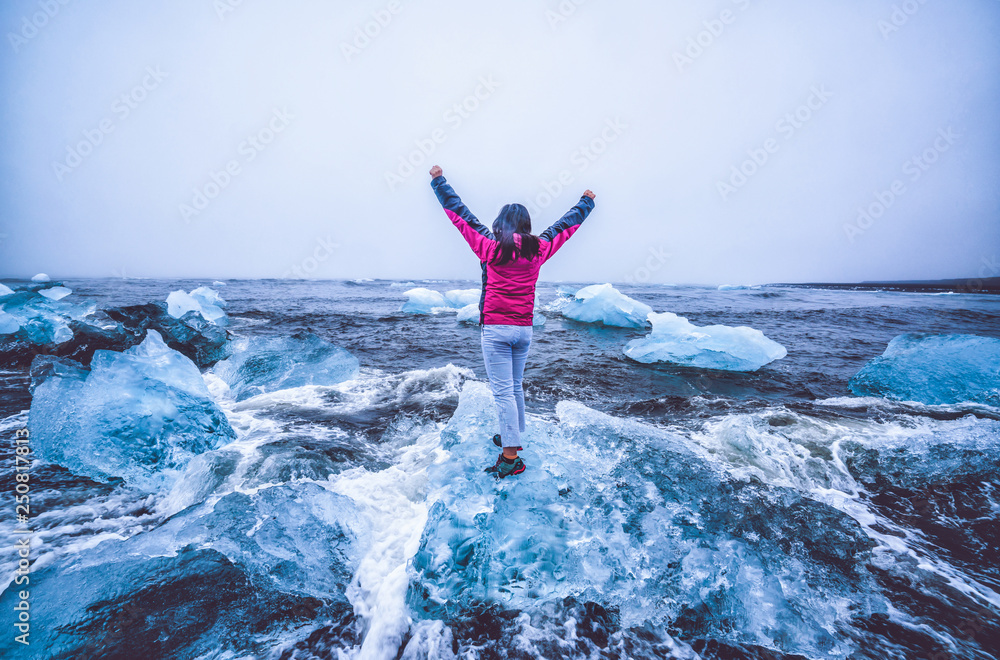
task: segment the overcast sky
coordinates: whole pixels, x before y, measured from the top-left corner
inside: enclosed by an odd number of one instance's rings
[[[3,145],[0,155],[0,276],[180,277],[478,278],[479,264],[440,209],[429,186],[428,168],[437,162],[471,209],[488,225],[508,201],[528,204],[536,234],[558,219],[588,187],[597,193],[597,208],[568,246],[541,273],[548,280],[722,284],[995,276],[1000,274],[1000,7],[996,0],[723,0],[702,2],[529,0],[482,3],[436,0],[343,2],[256,0],[6,0],[1,8],[0,87]]]

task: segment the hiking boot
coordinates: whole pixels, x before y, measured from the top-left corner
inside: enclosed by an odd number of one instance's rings
[[[501,453],[493,466],[487,468],[483,471],[492,475],[499,479],[522,473],[526,468],[523,460],[519,457],[508,463]]]
[[[502,447],[502,439],[500,434],[495,434],[492,439],[493,443],[498,447]],[[518,451],[522,451],[524,447],[518,446],[513,448]]]

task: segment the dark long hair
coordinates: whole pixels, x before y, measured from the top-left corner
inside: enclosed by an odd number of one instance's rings
[[[507,204],[502,209],[492,226],[492,230],[499,244],[499,248],[493,260],[494,265],[504,265],[522,257],[528,260],[534,259],[539,254],[539,239],[531,233],[531,223],[530,216],[526,208],[520,204]],[[521,247],[516,246],[514,235],[521,234]]]

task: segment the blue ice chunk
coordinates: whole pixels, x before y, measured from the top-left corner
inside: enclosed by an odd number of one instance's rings
[[[784,358],[788,351],[781,345],[765,336],[761,331],[747,327],[733,327],[718,325],[701,327],[692,324],[685,318],[669,312],[660,314],[653,313],[648,317],[653,325],[652,333],[644,338],[630,341],[624,349],[625,355],[641,363],[667,362],[694,367],[731,371],[754,371],[775,360]]]
[[[413,557],[409,602],[416,619],[450,621],[484,603],[501,603],[505,609],[535,615],[574,599],[616,608],[622,627],[666,625],[696,610],[704,633],[731,643],[761,644],[812,657],[845,657],[849,649],[830,633],[861,611],[885,611],[885,603],[866,566],[873,544],[855,520],[833,508],[790,490],[733,478],[692,440],[677,432],[625,418],[614,417],[571,401],[556,404],[556,421],[529,415],[523,439],[526,472],[498,483],[481,472],[497,458],[496,449],[489,440],[497,428],[492,396],[484,382],[466,381],[455,414],[441,433],[441,455],[427,466],[428,513],[419,548]],[[788,547],[790,536],[800,545]]]
[[[211,399],[199,370],[191,360],[164,344],[159,333],[150,329],[142,343],[122,352],[99,350],[94,352],[89,372],[78,363],[49,356],[39,356],[32,364],[32,400],[29,416],[29,426],[35,450],[44,459],[101,482],[120,477],[143,488],[154,489],[176,477],[176,473],[195,455],[217,448],[235,439],[235,433],[222,412]]]
[[[474,325],[479,325],[480,319],[480,311],[478,302],[466,306],[458,310],[457,318],[458,322]],[[544,325],[546,321],[546,317],[539,312],[535,311],[533,315],[533,321],[532,325],[536,327]],[[536,310],[538,309],[537,301],[536,303]]]
[[[903,334],[892,339],[882,356],[872,359],[850,380],[849,387],[856,396],[872,396],[931,404],[950,404],[971,402],[1000,407],[1000,339],[991,337],[968,335]]]
[[[75,304],[62,300],[70,289],[59,286],[31,286],[4,296],[1,310],[17,322],[20,328],[19,338],[37,346],[65,343],[74,336],[71,327],[72,321],[81,321],[95,310],[93,305],[84,306]],[[14,323],[8,318],[5,327],[12,328]]]
[[[126,517],[122,522],[130,528],[95,539],[95,534],[69,548],[32,543],[32,556],[57,553],[63,561],[39,561],[31,575],[31,652],[25,653],[11,634],[0,639],[0,658],[169,658],[248,657],[246,649],[258,644],[274,647],[307,616],[328,623],[353,610],[348,597],[356,565],[371,544],[372,532],[353,501],[313,483],[296,482],[242,492],[221,492],[217,501],[189,508],[154,525],[136,524],[136,518]],[[252,639],[232,634],[233,620],[256,621]],[[20,588],[13,584],[0,595],[0,606],[11,612]],[[109,506],[99,497],[80,508],[107,516]],[[92,519],[83,513],[79,527],[89,527]],[[147,515],[139,501],[128,509]],[[99,531],[110,527],[105,519],[94,524]],[[112,634],[106,633],[108,621],[118,622]]]
[[[39,295],[40,295],[54,301],[60,300],[71,294],[72,290],[63,286],[56,286],[38,290]]]
[[[5,285],[0,282],[0,298],[10,295],[14,293],[14,291]]]
[[[404,292],[408,299],[402,306],[400,311],[408,313],[425,314],[430,314],[436,309],[451,307],[450,306],[442,293],[422,287],[418,287]]]
[[[478,325],[480,321],[480,311],[478,302],[464,306],[457,312],[457,318],[458,322],[467,324]]]
[[[404,292],[408,299],[399,310],[406,313],[423,314],[435,314],[445,312],[456,312],[474,303],[478,306],[481,296],[481,289],[474,289],[454,290],[443,293],[422,287],[418,287]]]
[[[166,299],[170,316],[178,319],[192,311],[198,313],[206,320],[217,325],[226,325],[228,321],[223,308],[227,304],[214,289],[202,286],[195,289],[188,293],[178,290],[171,292]]]
[[[16,318],[0,309],[0,335],[8,335],[16,332],[21,328],[20,323]]]
[[[351,353],[312,334],[299,334],[289,337],[254,337],[245,341],[244,347],[214,367],[213,372],[228,384],[235,399],[239,401],[264,393],[308,385],[334,385],[357,377],[359,370],[359,361]]]
[[[564,316],[582,322],[602,324],[608,326],[635,328],[643,328],[648,325],[647,318],[653,311],[651,307],[622,294],[610,284],[586,286],[575,293],[574,297],[561,306],[560,311]]]
[[[466,289],[462,290],[454,290],[446,292],[444,295],[446,301],[449,306],[457,308],[461,308],[471,304],[478,304],[482,293],[481,289]]]
[[[42,283],[46,283],[51,281],[51,278],[47,274],[43,273],[38,273],[31,278],[31,282]]]

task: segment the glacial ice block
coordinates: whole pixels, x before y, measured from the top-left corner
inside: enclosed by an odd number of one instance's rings
[[[76,473],[105,483],[118,476],[139,487],[152,488],[169,481],[193,456],[221,446],[235,439],[235,433],[222,412],[211,399],[198,368],[188,358],[166,346],[156,331],[150,329],[142,343],[120,353],[106,350],[94,351],[89,372],[78,363],[49,356],[39,356],[32,364],[32,400],[29,416],[29,426],[36,451],[46,460],[63,466]]]
[[[587,286],[576,292],[573,298],[564,304],[559,311],[566,317],[582,322],[602,324],[608,326],[635,328],[643,328],[648,325],[647,318],[653,311],[651,307],[622,294],[610,284]]]
[[[0,282],[0,297],[2,297],[13,294],[15,292],[5,285]]]
[[[51,281],[51,278],[47,274],[43,273],[38,273],[31,278],[31,282],[42,283],[46,283]]]
[[[478,305],[482,293],[481,289],[467,289],[463,290],[454,290],[446,292],[444,296],[449,306],[457,308],[461,308],[470,304],[474,304]]]
[[[1000,407],[1000,339],[991,337],[967,335],[904,334],[892,339],[882,356],[872,359],[850,380],[849,387],[856,396],[872,396],[931,404],[949,404],[971,402]]]
[[[406,313],[425,314],[435,314],[445,312],[455,312],[473,304],[478,306],[481,296],[481,289],[452,290],[443,294],[439,292],[422,287],[418,287],[404,292],[408,299],[399,310]]]
[[[457,318],[458,322],[474,325],[479,325],[480,319],[480,314],[478,302],[465,306],[458,311]],[[546,317],[537,311],[533,315],[533,321],[532,325],[536,327],[544,325],[546,321]],[[537,301],[536,303],[536,310],[538,309]]]
[[[71,294],[72,290],[63,286],[57,286],[38,290],[38,294],[42,296],[54,301],[60,300]]]
[[[427,314],[432,313],[434,309],[449,307],[449,304],[442,293],[422,287],[418,287],[404,292],[408,299],[399,310],[406,313]]]
[[[12,293],[4,297],[2,304],[3,311],[17,322],[20,327],[16,338],[35,346],[45,346],[64,343],[74,337],[71,327],[72,321],[80,321],[93,312],[94,307],[73,304],[60,299],[65,297],[60,290],[69,291],[63,287],[32,286]],[[6,327],[13,327],[8,319]]]
[[[478,325],[480,321],[480,311],[478,303],[474,303],[465,306],[458,311],[457,318],[458,322],[462,323],[466,323],[474,325]]]
[[[455,414],[440,434],[440,456],[427,461],[428,516],[419,547],[413,557],[408,601],[415,620],[455,620],[483,603],[499,602],[508,611],[522,611],[538,626],[541,612],[558,611],[569,598],[615,606],[622,627],[669,623],[696,610],[703,630],[733,644],[749,641],[812,657],[846,657],[830,633],[853,615],[842,603],[877,609],[883,600],[865,568],[873,544],[855,519],[792,490],[728,476],[725,470],[684,434],[626,418],[614,417],[566,400],[556,405],[556,420],[528,415],[524,459],[528,467],[524,474],[498,482],[483,476],[482,468],[496,460],[496,450],[488,440],[496,427],[492,396],[485,382],[466,381]],[[802,544],[789,549],[788,538]]]
[[[226,325],[227,321],[225,313],[222,307],[226,306],[226,302],[212,288],[202,286],[187,293],[182,290],[177,290],[170,293],[166,300],[168,307],[168,313],[175,318],[180,318],[189,312],[193,311],[198,313],[206,320],[217,325]]]
[[[669,362],[686,366],[731,371],[754,371],[771,362],[785,357],[788,353],[783,346],[766,337],[761,331],[747,327],[733,327],[718,325],[701,327],[692,324],[685,318],[669,312],[650,314],[649,319],[653,326],[651,334],[643,338],[630,341],[624,349],[625,355],[636,361],[646,363]]]
[[[16,318],[0,309],[0,335],[8,335],[17,332],[20,328],[20,323]]]
[[[298,334],[290,337],[255,337],[247,340],[244,348],[214,367],[213,372],[230,386],[233,397],[239,401],[264,393],[308,385],[332,385],[358,377],[360,363],[351,353],[312,334]]]

